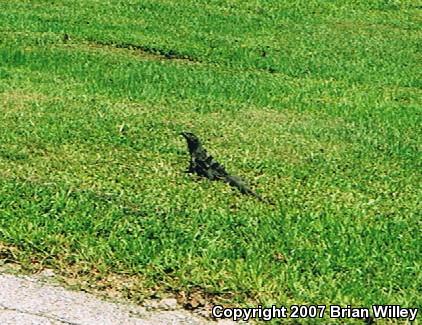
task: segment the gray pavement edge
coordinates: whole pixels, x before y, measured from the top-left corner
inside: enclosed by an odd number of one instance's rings
[[[112,325],[116,324],[127,325],[131,324],[148,325],[187,324],[194,325],[217,324],[234,324],[229,321],[221,321],[217,322],[201,318],[182,309],[178,309],[167,311],[150,311],[143,307],[124,302],[115,303],[106,301],[89,293],[72,291],[66,289],[60,286],[47,283],[34,276],[19,276],[8,274],[0,274],[0,324],[15,324],[24,325],[28,324],[47,325],[55,324],[90,325]]]

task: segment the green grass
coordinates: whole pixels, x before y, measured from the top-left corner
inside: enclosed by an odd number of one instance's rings
[[[398,304],[408,307],[421,307],[421,152],[422,126],[421,55],[422,24],[420,8],[414,1],[187,1],[39,1],[2,1],[0,7],[0,243],[3,247],[0,256],[22,264],[26,269],[55,268],[63,275],[100,288],[106,279],[112,279],[108,286],[138,300],[162,292],[200,291],[210,299],[224,300],[226,304],[332,304],[366,306],[377,304]],[[200,180],[183,173],[188,161],[184,140],[177,133],[190,129],[202,138],[207,148],[230,171],[247,179],[256,191],[278,203],[275,208],[240,195],[225,184]]]

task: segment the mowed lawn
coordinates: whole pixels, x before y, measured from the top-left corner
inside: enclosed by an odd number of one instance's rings
[[[0,1],[0,258],[34,272],[49,267],[77,286],[121,293],[136,301],[152,296],[195,292],[226,305],[252,305],[333,304],[369,307],[374,304],[397,304],[407,307],[421,307],[422,260],[421,185],[422,104],[421,77],[422,12],[416,1],[382,0],[360,1],[241,1],[146,0],[142,1]],[[189,157],[180,131],[191,131],[200,136],[209,152],[231,172],[244,178],[258,194],[275,202],[275,207],[242,195],[224,183],[202,180],[185,173]]]

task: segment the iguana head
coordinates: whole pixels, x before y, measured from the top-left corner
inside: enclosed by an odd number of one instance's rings
[[[199,148],[201,145],[200,141],[198,137],[192,133],[188,132],[181,132],[180,134],[186,139],[188,146],[190,152],[192,152]]]

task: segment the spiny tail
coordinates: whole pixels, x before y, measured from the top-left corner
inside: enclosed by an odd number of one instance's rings
[[[264,198],[256,193],[249,189],[244,193],[250,195],[256,198],[260,201],[267,204],[274,205],[275,207],[275,203],[269,199],[268,198]]]
[[[237,187],[242,194],[249,195],[254,197],[260,201],[267,204],[274,205],[275,205],[275,203],[268,199],[264,198],[253,191],[248,187],[244,184],[230,184],[233,186]]]
[[[233,187],[235,187],[243,194],[252,196],[256,198],[260,201],[267,204],[275,205],[271,200],[265,199],[250,189],[240,177],[231,175],[228,175],[223,178],[219,178],[222,180],[228,183]]]

